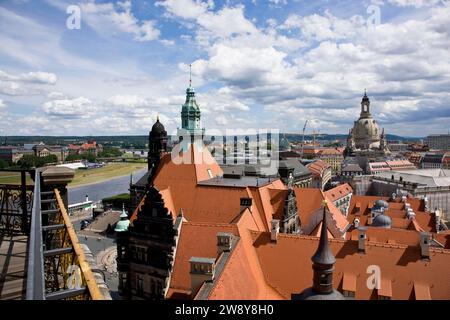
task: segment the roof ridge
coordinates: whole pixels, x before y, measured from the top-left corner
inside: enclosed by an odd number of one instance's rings
[[[187,221],[182,223],[185,225],[197,226],[212,227],[225,227],[234,228],[236,227],[235,224],[225,223],[215,223],[199,222],[195,222]]]

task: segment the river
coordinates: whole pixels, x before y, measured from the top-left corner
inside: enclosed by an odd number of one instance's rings
[[[88,185],[79,187],[69,188],[68,195],[69,204],[84,202],[87,194],[89,196],[89,200],[94,201],[99,201],[107,197],[114,196],[118,194],[125,193],[129,193],[130,176],[123,176],[116,178],[110,180]],[[133,183],[137,182],[146,172],[148,170],[145,169],[133,172]]]

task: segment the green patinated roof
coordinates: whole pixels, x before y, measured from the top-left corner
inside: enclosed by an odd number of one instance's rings
[[[200,110],[195,98],[195,92],[194,88],[190,87],[189,86],[186,90],[186,100],[182,107],[182,112],[199,112]]]
[[[130,224],[130,221],[128,220],[121,220],[117,222],[115,229],[116,232],[121,232],[128,231],[128,228]]]

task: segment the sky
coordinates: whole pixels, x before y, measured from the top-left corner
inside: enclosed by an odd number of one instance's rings
[[[314,0],[256,0],[246,1],[190,0],[132,1],[0,0],[0,135],[146,135],[158,116],[170,135],[181,125],[180,113],[189,81],[189,64],[192,64],[192,81],[202,113],[202,125],[209,131],[260,129],[277,129],[282,132],[301,133],[305,120],[309,120],[306,132],[347,133],[359,115],[361,98],[366,88],[370,100],[372,114],[387,133],[415,137],[435,133],[447,133],[450,129],[450,7],[449,0]]]

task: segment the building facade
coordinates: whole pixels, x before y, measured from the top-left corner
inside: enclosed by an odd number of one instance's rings
[[[450,134],[437,134],[435,135],[431,135],[427,136],[425,140],[425,144],[427,144],[430,149],[439,150],[443,150],[450,151]]]

